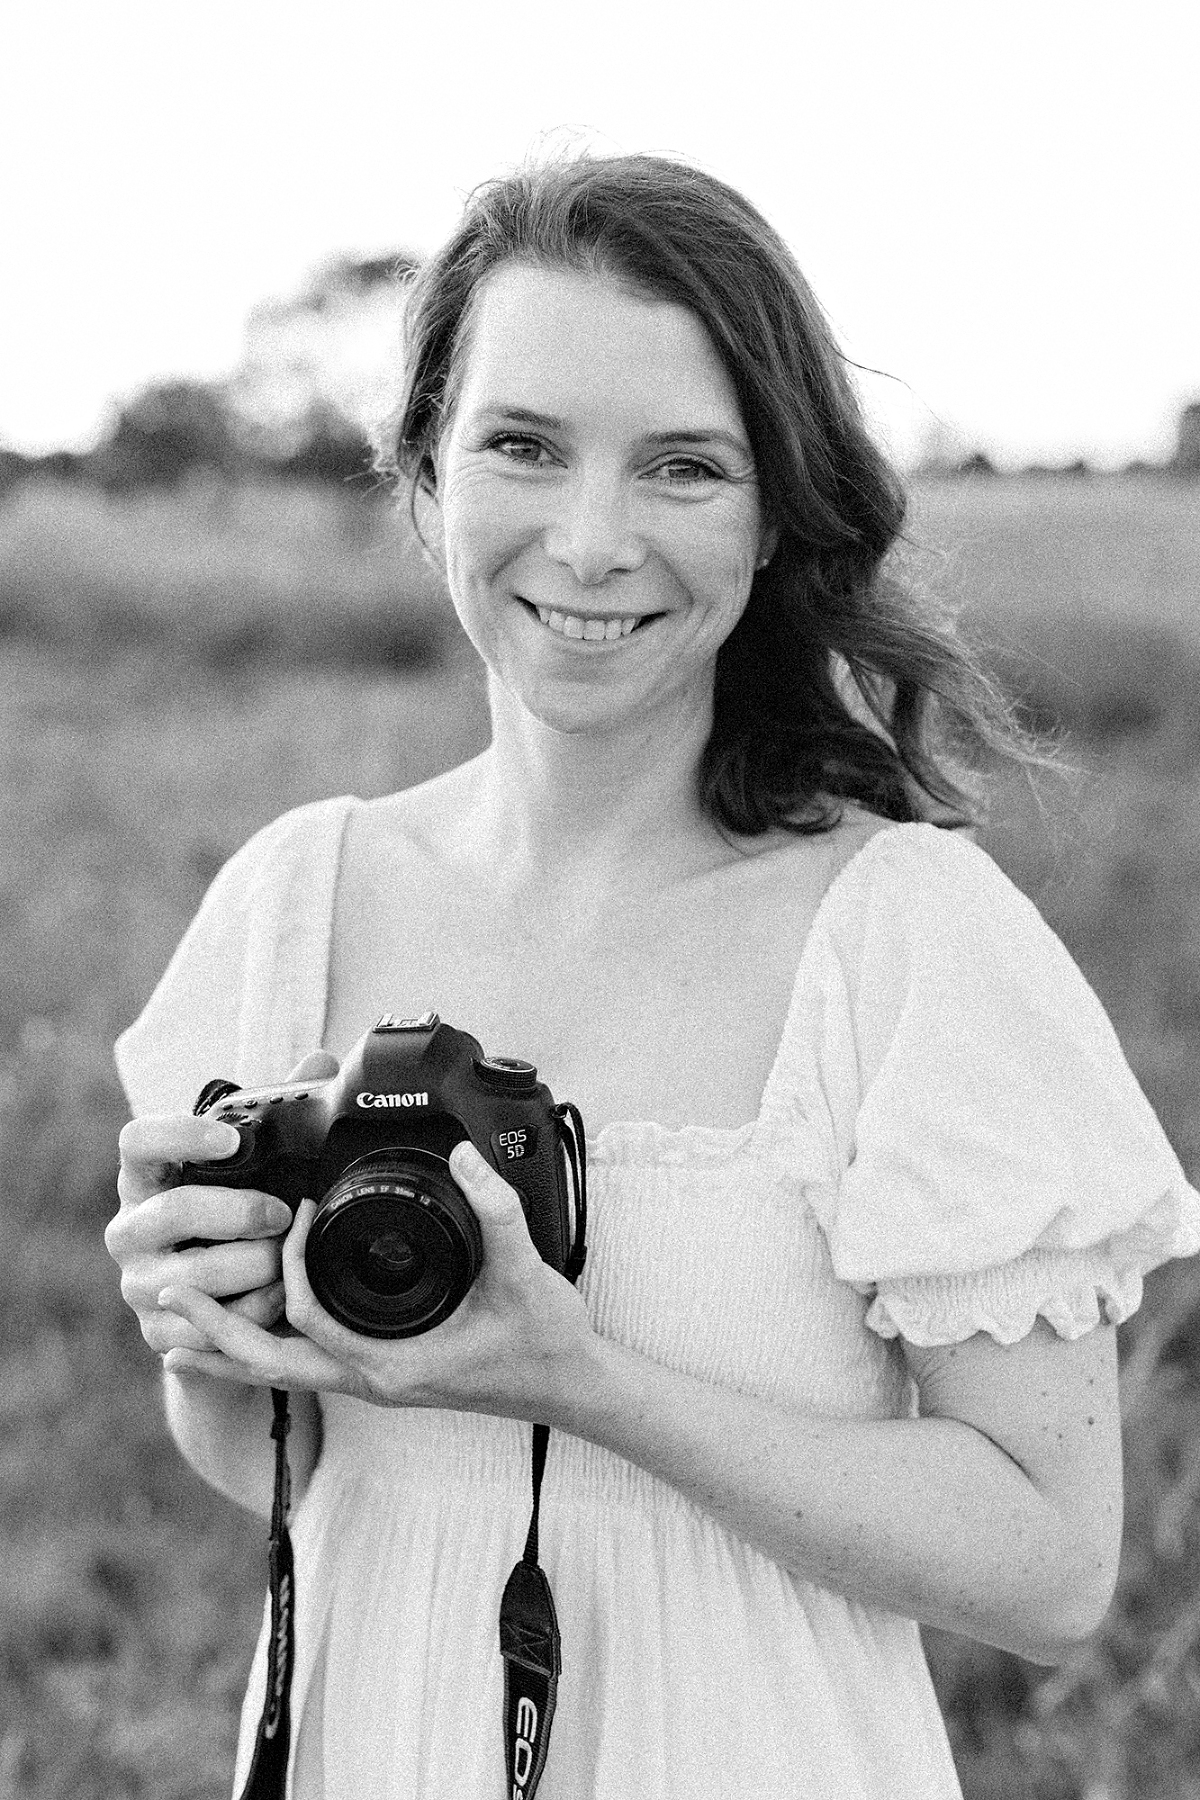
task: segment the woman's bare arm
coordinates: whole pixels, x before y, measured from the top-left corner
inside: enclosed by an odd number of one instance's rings
[[[270,1518],[274,1473],[274,1443],[271,1437],[272,1409],[269,1391],[259,1387],[233,1385],[202,1375],[167,1375],[163,1376],[166,1416],[174,1440],[187,1461],[206,1482],[239,1505],[261,1517]],[[310,1392],[289,1395],[288,1461],[293,1502],[300,1500],[318,1460],[321,1444],[321,1419],[317,1397]]]
[[[921,1418],[866,1420],[800,1415],[678,1374],[600,1338],[593,1345],[591,1381],[578,1385],[573,1409],[558,1423],[630,1460],[677,1488],[711,1515],[793,1572],[852,1597],[996,1645],[1038,1662],[1057,1661],[1098,1626],[1112,1597],[1120,1546],[1122,1505],[1120,1432],[1113,1329],[1104,1326],[1070,1343],[1040,1322],[1024,1340],[1003,1348],[986,1334],[934,1351],[905,1346],[921,1395]]]

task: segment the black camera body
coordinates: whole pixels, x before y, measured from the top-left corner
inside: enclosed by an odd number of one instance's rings
[[[585,1207],[582,1123],[574,1106],[556,1104],[531,1062],[485,1055],[477,1040],[428,1013],[414,1020],[386,1015],[358,1042],[335,1077],[248,1090],[222,1079],[207,1083],[194,1108],[237,1127],[239,1149],[222,1161],[184,1164],[182,1181],[192,1184],[262,1189],[295,1209],[306,1196],[318,1202],[304,1254],[309,1282],[325,1309],[355,1333],[388,1338],[415,1335],[439,1325],[461,1303],[483,1263],[479,1224],[446,1164],[452,1148],[466,1138],[518,1192],[534,1244],[545,1262],[574,1281],[582,1267]]]

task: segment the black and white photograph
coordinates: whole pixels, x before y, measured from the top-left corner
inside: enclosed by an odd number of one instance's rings
[[[1195,132],[1200,16],[1179,0],[694,6],[212,0],[205,8],[48,0],[1,23],[0,692],[0,1800],[1126,1800],[1200,1800],[1200,178]]]

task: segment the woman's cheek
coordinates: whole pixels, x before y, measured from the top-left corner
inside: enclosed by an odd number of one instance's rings
[[[701,584],[704,571],[708,571],[708,585],[718,582],[722,588],[749,586],[758,556],[761,528],[757,506],[748,504],[744,493],[736,492],[728,495],[724,502],[709,506],[680,507],[678,518],[670,521],[669,535],[677,558],[694,572]]]
[[[757,561],[757,540],[732,540],[728,533],[712,532],[700,537],[687,546],[686,554],[677,556],[674,564],[679,579],[695,599],[705,598],[711,611],[725,613],[740,611],[748,599]]]
[[[537,535],[538,521],[528,503],[484,479],[464,478],[446,493],[443,514],[447,573],[452,593],[456,593],[455,581],[474,583],[492,580]]]

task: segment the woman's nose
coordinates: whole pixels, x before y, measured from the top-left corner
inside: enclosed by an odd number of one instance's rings
[[[543,535],[543,545],[549,559],[569,567],[581,585],[596,585],[612,574],[635,571],[645,561],[645,546],[632,526],[627,496],[616,483],[582,477],[568,483],[560,493],[556,510]]]

